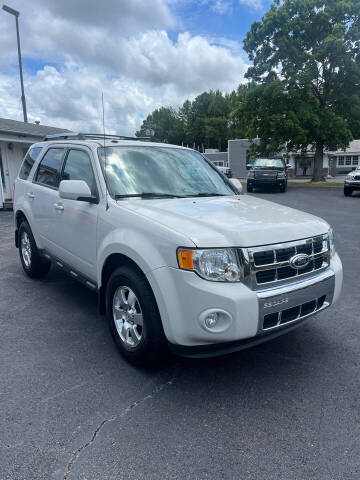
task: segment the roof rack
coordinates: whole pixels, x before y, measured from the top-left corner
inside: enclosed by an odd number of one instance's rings
[[[87,140],[85,139],[94,140],[105,140],[103,139],[112,140],[129,140],[144,141],[148,141],[152,140],[152,137],[132,137],[116,135],[104,134],[81,133],[79,132],[65,132],[61,133],[46,135],[43,139],[43,141],[55,140],[59,140],[63,139],[68,140]]]

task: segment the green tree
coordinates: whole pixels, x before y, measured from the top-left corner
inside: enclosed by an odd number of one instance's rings
[[[239,119],[241,114],[250,114],[248,131],[254,136],[261,137],[260,149],[275,151],[285,145],[289,148],[305,149],[310,145],[315,151],[313,181],[321,180],[324,149],[346,148],[352,138],[360,132],[360,0],[276,0],[261,21],[253,23],[244,42],[244,47],[254,65],[247,71],[247,77],[260,84],[246,95],[245,104],[238,108],[235,117]]]
[[[139,131],[137,131],[135,135],[139,137],[146,136],[146,130],[151,129],[154,131],[154,139],[161,142],[179,144],[182,140],[184,136],[184,126],[182,121],[177,112],[172,108],[162,107],[155,110],[150,114],[146,118],[143,122]]]

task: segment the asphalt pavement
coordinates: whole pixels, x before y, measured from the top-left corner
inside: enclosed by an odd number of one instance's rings
[[[0,212],[0,478],[4,480],[106,480],[155,479],[358,480],[360,476],[360,306],[360,193],[346,199],[340,188],[290,188],[287,193],[255,193],[263,198],[305,210],[325,218],[334,228],[337,248],[344,265],[344,283],[342,297],[338,303],[296,330],[261,346],[220,358],[200,360],[174,359],[158,370],[142,370],[131,366],[117,353],[104,319],[97,314],[97,298],[92,292],[54,268],[46,279],[36,282],[24,276],[13,240],[12,212]]]

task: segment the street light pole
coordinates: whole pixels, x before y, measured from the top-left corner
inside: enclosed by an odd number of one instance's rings
[[[24,122],[28,123],[25,96],[23,80],[22,63],[21,52],[20,41],[19,26],[18,19],[20,12],[6,5],[3,5],[2,9],[7,12],[15,16],[16,27],[17,39],[18,54],[19,64],[20,79],[21,87],[21,93],[22,93],[21,97],[23,112]]]

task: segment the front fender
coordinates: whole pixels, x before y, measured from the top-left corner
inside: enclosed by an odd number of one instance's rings
[[[177,262],[176,253],[177,247],[183,245],[184,239],[176,241],[171,241],[158,230],[154,232],[136,230],[128,227],[129,228],[119,228],[108,233],[101,241],[98,247],[98,260],[97,283],[101,287],[102,279],[102,272],[105,261],[111,254],[121,254],[126,256],[136,263],[145,275],[152,270],[166,266],[170,266],[177,267]],[[196,246],[191,243],[191,247]]]

